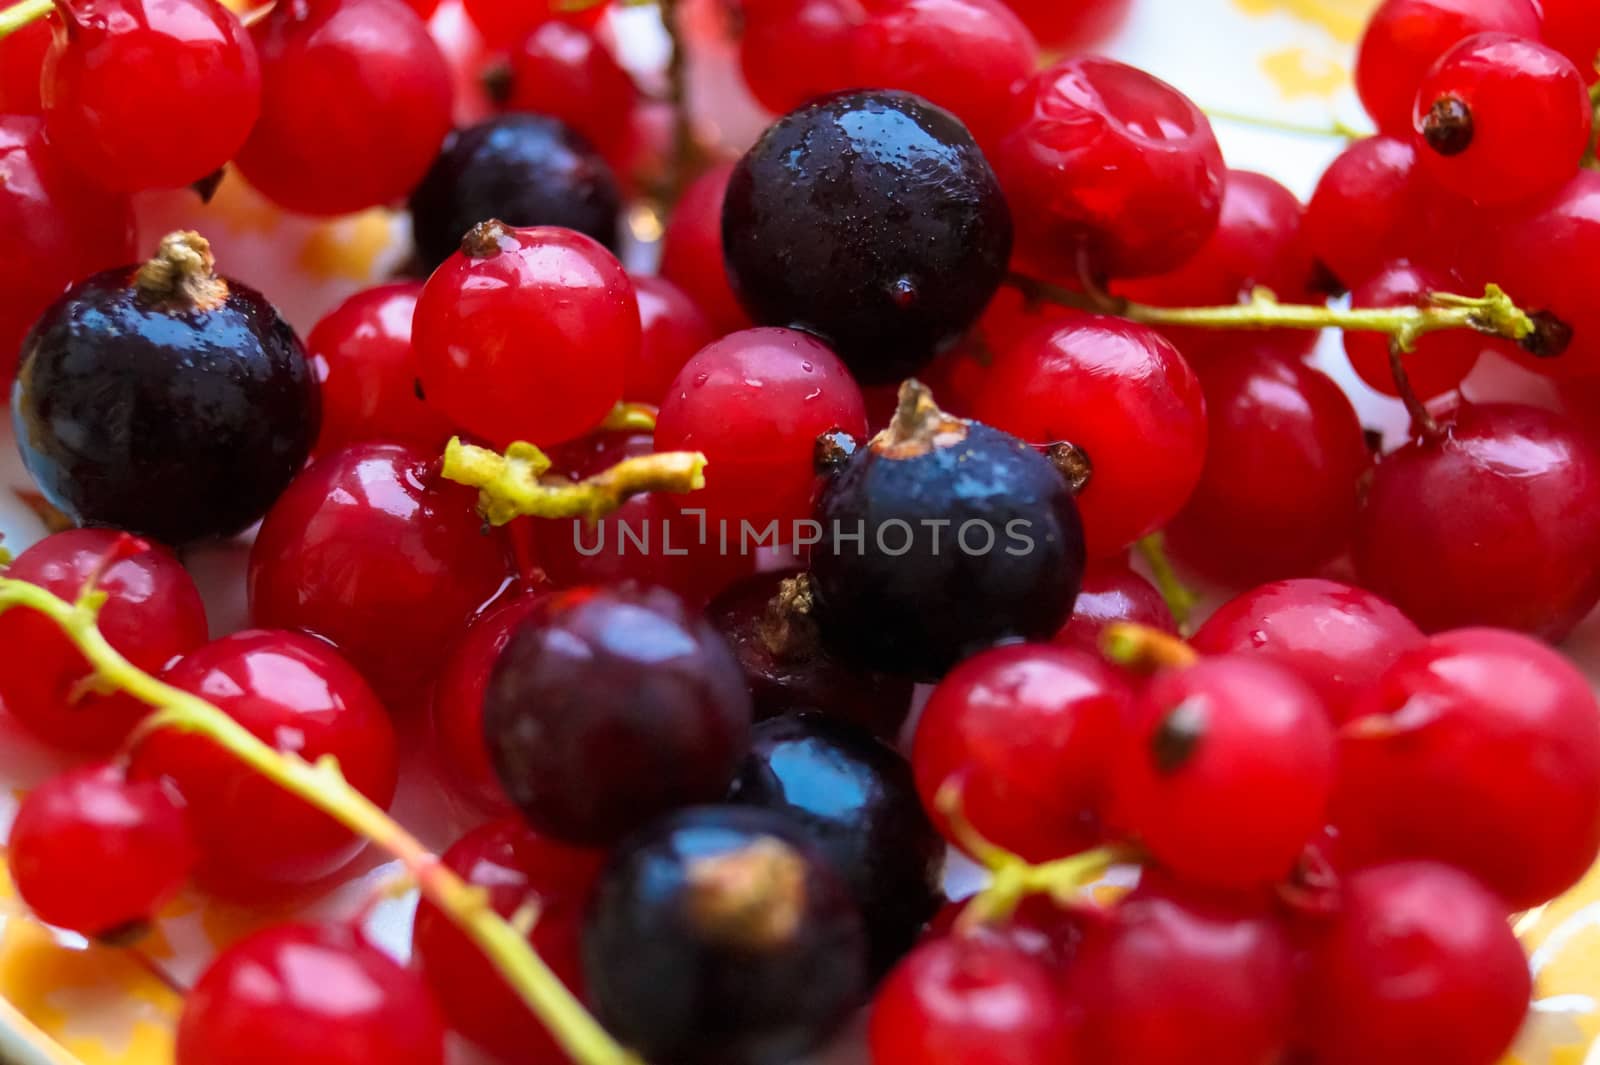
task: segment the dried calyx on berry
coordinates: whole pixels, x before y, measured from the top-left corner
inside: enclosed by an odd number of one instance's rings
[[[1071,484],[1051,460],[1019,439],[983,424],[956,418],[939,409],[927,387],[910,380],[901,387],[900,405],[890,426],[840,464],[819,493],[816,515],[822,539],[811,554],[817,618],[825,641],[837,653],[879,670],[924,679],[933,679],[974,651],[1011,639],[1047,639],[1069,618],[1086,562],[1083,532]]]

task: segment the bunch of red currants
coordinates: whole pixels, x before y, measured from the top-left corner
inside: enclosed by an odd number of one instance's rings
[[[427,0],[281,0],[242,19],[212,0],[28,0],[0,11],[0,360],[23,464],[64,525],[0,569],[0,706],[40,739],[83,760],[24,799],[7,850],[16,889],[43,922],[111,943],[134,944],[187,886],[242,903],[280,905],[320,893],[370,844],[401,860],[421,891],[410,965],[392,960],[350,922],[278,925],[227,947],[190,991],[177,1035],[177,1065],[442,1065],[449,1031],[505,1065],[784,1065],[824,1047],[864,1011],[877,1065],[1494,1065],[1519,1033],[1533,988],[1511,918],[1573,889],[1600,855],[1600,704],[1558,644],[1600,603],[1599,167],[1594,159],[1600,7],[1579,0],[1383,0],[1361,43],[1356,82],[1379,132],[1348,144],[1305,205],[1275,180],[1227,166],[1205,113],[1151,73],[1075,51],[1114,27],[1129,5],[1038,0],[741,0],[730,26],[749,93],[776,114],[736,161],[707,162],[673,65],[674,138],[613,52],[605,2],[466,0],[479,48],[445,54]],[[399,278],[346,299],[302,339],[265,296],[221,270],[203,235],[174,231],[139,262],[135,195],[241,179],[289,213],[324,215],[405,204],[417,252]],[[404,746],[427,747],[477,825],[437,858],[389,817]],[[247,534],[250,628],[214,637],[183,549]],[[1391,451],[1309,356],[1319,328],[1340,328],[1354,374],[1404,407],[1410,429]],[[667,211],[658,273],[624,268],[624,211],[644,199]],[[1195,628],[1178,568],[1241,591]],[[990,874],[976,895],[945,899],[951,846]],[[1533,406],[1504,383],[1539,378],[1560,401]],[[452,128],[466,86],[490,116]],[[692,7],[662,0],[680,51]]]

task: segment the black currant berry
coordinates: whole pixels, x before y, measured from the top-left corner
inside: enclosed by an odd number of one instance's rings
[[[26,339],[11,402],[15,431],[23,462],[47,500],[80,525],[111,526],[173,544],[236,534],[261,518],[304,464],[319,431],[319,385],[299,340],[264,296],[232,279],[216,276],[209,243],[195,232],[169,234],[150,263],[103,272],[76,284],[45,312]]]
[[[757,721],[805,711],[816,711],[856,723],[893,742],[910,710],[912,681],[864,670],[840,660],[823,646],[813,617],[809,580],[796,571],[774,571],[752,575],[731,585],[707,607],[707,617],[729,642],[744,671]]]
[[[943,900],[942,885],[946,847],[920,803],[911,768],[905,758],[860,727],[815,713],[769,720],[756,726],[752,750],[736,777],[729,801],[780,812],[797,824],[807,840],[834,866],[852,890],[867,925],[872,973],[879,977],[910,949]]]
[[[825,641],[837,654],[876,669],[925,680],[936,679],[963,658],[1000,642],[1050,638],[1070,616],[1086,564],[1082,525],[1068,482],[1054,464],[1023,441],[983,424],[954,418],[939,410],[925,386],[911,380],[901,387],[899,407],[891,424],[824,481],[816,504],[823,540],[812,549],[811,567],[816,617]]]
[[[682,806],[720,800],[748,749],[751,726],[750,699],[737,661],[721,636],[675,594],[663,588],[623,585],[574,589],[545,597],[515,632],[491,671],[484,701],[484,729],[492,764],[507,793],[533,827],[562,841],[586,845],[607,845],[653,818]]]
[[[494,218],[514,227],[545,225],[569,228],[588,235],[611,249],[616,247],[620,196],[614,175],[606,162],[587,141],[559,120],[538,115],[513,112],[451,133],[436,161],[410,198],[414,240],[422,268],[432,271],[460,247],[463,237],[477,224]]]
[[[591,903],[583,936],[583,977],[598,1019],[620,1040],[654,1065],[789,1065],[828,1037],[862,1003],[866,992],[866,942],[862,918],[843,880],[782,815],[757,808],[704,807],[670,814],[623,843],[613,855]]]
[[[889,383],[921,368],[937,353],[956,342],[977,319],[1005,276],[1012,243],[1012,222],[999,183],[970,134],[955,117],[919,97],[901,92],[876,91],[842,94],[816,101],[778,120],[734,168],[724,203],[723,240],[730,281],[737,296],[758,323],[802,328],[827,338],[863,384]]]

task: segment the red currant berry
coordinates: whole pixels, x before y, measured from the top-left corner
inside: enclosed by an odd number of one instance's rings
[[[668,220],[662,239],[661,275],[681,288],[710,319],[718,332],[725,333],[749,328],[750,319],[732,292],[723,255],[722,234],[722,209],[733,167],[732,162],[711,168],[690,183],[676,204]]]
[[[1170,609],[1158,590],[1146,579],[1120,560],[1106,560],[1090,566],[1086,573],[1071,619],[1054,638],[1055,643],[1099,654],[1101,639],[1106,627],[1114,622],[1137,624],[1177,636],[1178,627]]]
[[[982,145],[992,144],[1004,132],[1013,96],[1034,73],[1039,47],[1025,25],[1001,0],[867,0],[868,18],[849,34],[850,86],[873,86],[913,92],[959,117]]]
[[[1311,252],[1341,286],[1349,287],[1375,275],[1396,255],[1410,254],[1421,242],[1424,193],[1418,188],[1417,153],[1408,140],[1380,135],[1353,142],[1328,165],[1306,207],[1304,230]]]
[[[449,67],[420,17],[402,0],[292,0],[279,5],[253,29],[261,59],[264,87],[260,120],[237,157],[238,168],[254,187],[283,208],[306,214],[334,216],[403,199],[423,178],[451,127],[452,85]]]
[[[1285,667],[1318,693],[1336,723],[1347,719],[1355,702],[1398,655],[1423,643],[1423,633],[1392,604],[1362,589],[1328,580],[1298,579],[1267,584],[1244,593],[1220,606],[1192,637],[1193,648],[1205,655],[1258,655]]]
[[[1005,0],[1037,38],[1040,45],[1051,51],[1078,51],[1107,37],[1127,18],[1132,6],[1132,0],[1082,0],[1076,3],[1062,3],[1057,0]]]
[[[706,487],[681,501],[684,507],[703,508],[710,527],[719,530],[725,522],[730,536],[740,535],[742,521],[758,532],[772,521],[777,523],[776,542],[789,542],[796,521],[810,517],[817,478],[815,460],[817,437],[835,428],[863,440],[867,429],[864,399],[848,369],[827,345],[808,334],[786,329],[759,328],[732,334],[702,350],[685,364],[669,388],[660,411],[655,437],[657,449],[699,451],[707,455]]]
[[[544,445],[572,439],[595,427],[622,396],[624,367],[637,357],[641,333],[640,314],[631,282],[618,260],[597,241],[570,230],[551,227],[514,228],[492,221],[475,228],[426,285],[417,305],[414,340],[427,400],[464,429],[500,443],[525,440]]]
[[[228,636],[187,655],[163,677],[167,682],[211,702],[264,742],[309,761],[332,755],[350,784],[381,807],[393,798],[397,775],[396,737],[384,708],[360,675],[324,642],[292,633],[255,630]],[[345,865],[364,846],[349,830],[198,735],[166,730],[148,736],[135,751],[130,773],[139,780],[169,779],[189,803],[189,815],[201,846],[200,877],[209,889],[234,897],[270,895],[313,882]]]
[[[591,523],[583,519],[561,520],[532,519],[529,531],[537,561],[550,581],[560,587],[633,581],[666,587],[697,606],[702,605],[734,581],[752,572],[758,560],[756,546],[741,544],[736,523],[726,539],[697,512],[678,508],[698,506],[698,491],[684,503],[662,493],[648,493],[628,499],[616,511]],[[552,450],[553,467],[575,481],[596,474],[628,458],[652,454],[656,449],[648,434],[596,434]]]
[[[167,551],[111,530],[84,529],[59,532],[26,549],[5,572],[6,577],[35,584],[66,600],[75,601],[90,581],[108,597],[98,613],[98,628],[109,644],[138,668],[153,673],[204,643],[208,635],[205,609],[197,589],[182,565]],[[115,750],[150,709],[126,694],[104,694],[97,689],[93,669],[55,624],[37,613],[19,608],[0,614],[0,644],[17,656],[13,661],[27,666],[0,670],[0,704],[30,730],[55,746],[71,750],[103,753]]]
[[[1566,55],[1590,83],[1596,80],[1596,59],[1600,54],[1600,10],[1586,0],[1541,0],[1543,15],[1543,40]]]
[[[929,923],[925,939],[929,940],[952,936],[1003,942],[1045,963],[1059,975],[1075,957],[1088,929],[1106,920],[1112,911],[1091,904],[1064,906],[1049,896],[1036,894],[1024,897],[1013,913],[1003,922],[985,922],[966,928],[957,928],[957,922],[978,896],[946,903]]]
[[[1132,694],[1126,681],[1100,659],[1074,649],[1037,645],[1019,645],[990,650],[959,665],[935,688],[917,727],[912,758],[918,789],[941,829],[951,836],[937,798],[947,784],[959,789],[963,817],[985,838],[1032,861],[1046,861],[1082,850],[1098,841],[1108,770],[1125,719],[1131,716]]]
[[[127,781],[121,770],[109,765],[94,765],[70,771],[39,786],[23,800],[11,829],[8,845],[9,870],[19,895],[42,921],[92,937],[114,938],[148,921],[181,890],[197,860],[196,845],[180,801],[161,782]]]
[[[1329,1065],[1386,1065],[1425,1060],[1434,1065],[1492,1065],[1507,1050],[1528,1012],[1531,984],[1528,963],[1506,917],[1504,905],[1468,875],[1443,865],[1420,862],[1381,866],[1352,876],[1343,886],[1341,910],[1313,950],[1307,1003],[1310,1008],[1310,1050],[1317,1062]]]
[[[464,5],[467,15],[484,40],[492,46],[505,46],[523,37],[540,25],[553,20],[566,22],[591,30],[602,20],[609,5],[609,0],[598,0],[575,10],[566,10],[562,0],[465,0]]]
[[[626,117],[632,114],[640,94],[630,74],[623,68],[594,31],[562,20],[551,20],[535,28],[514,47],[506,60],[505,93],[496,102],[506,110],[547,115],[566,123],[613,160],[625,149],[630,130]]]
[[[41,87],[47,131],[53,145],[83,174],[119,192],[183,186],[207,177],[232,159],[248,137],[262,106],[262,74],[253,43],[239,19],[227,7],[209,0],[88,0],[59,6],[64,26],[45,58]]]
[[[1459,42],[1479,32],[1501,32],[1536,41],[1540,36],[1540,13],[1533,0],[1384,0],[1369,20],[1358,53],[1354,80],[1363,104],[1384,134],[1403,136],[1410,131],[1417,90],[1436,61]]]
[[[0,115],[39,115],[42,111],[40,92],[41,72],[45,56],[53,41],[53,22],[47,18],[30,23],[0,39]]]
[[[1195,255],[1175,271],[1118,287],[1120,292],[1136,301],[1163,306],[1203,306],[1232,304],[1249,298],[1257,287],[1266,287],[1285,302],[1322,302],[1326,298],[1314,291],[1315,273],[1312,255],[1301,225],[1305,210],[1293,193],[1273,179],[1255,172],[1228,171],[1217,229]],[[1192,363],[1199,365],[1249,344],[1263,355],[1277,353],[1292,358],[1307,354],[1316,341],[1315,330],[1277,330],[1242,338],[1237,331],[1171,328],[1162,330]]]
[[[1402,355],[1402,362],[1412,392],[1420,399],[1426,400],[1458,389],[1463,379],[1471,372],[1482,354],[1494,341],[1471,330],[1447,330],[1424,336],[1417,343],[1416,350]],[[1390,262],[1351,291],[1353,308],[1427,306],[1432,292],[1460,292],[1464,286],[1457,277],[1441,271],[1403,261]],[[1343,334],[1343,344],[1353,369],[1366,384],[1385,395],[1398,396],[1400,392],[1391,368],[1389,338],[1384,334],[1348,331]]]
[[[321,320],[307,337],[307,350],[321,383],[322,425],[315,452],[322,456],[352,444],[373,441],[408,443],[430,452],[441,450],[453,431],[449,422],[423,402],[419,389],[417,362],[411,342],[413,313],[422,287],[420,282],[404,281],[374,287],[355,294]]]
[[[850,65],[851,40],[866,16],[861,0],[776,0],[768,4],[747,6],[739,48],[740,66],[745,80],[755,98],[770,111],[781,115],[801,106],[815,98],[855,86]]]
[[[1600,304],[1592,299],[1592,287],[1585,281],[1585,273],[1600,255],[1600,173],[1581,169],[1568,185],[1528,215],[1510,219],[1484,256],[1496,266],[1498,280],[1519,305],[1534,315],[1540,328],[1529,351],[1548,356],[1530,364],[1539,372],[1560,378],[1600,376]]]
[[[470,884],[486,890],[490,906],[503,918],[511,918],[525,907],[537,907],[537,920],[528,939],[540,956],[571,990],[581,988],[580,933],[583,909],[603,863],[604,852],[569,847],[538,836],[515,818],[487,823],[466,834],[444,853],[442,863]],[[569,1060],[556,1046],[543,1023],[534,1016],[469,938],[437,907],[424,898],[414,921],[413,944],[424,977],[452,1029],[505,1062],[520,1065],[564,1065]]]
[[[1206,408],[1200,382],[1173,345],[1149,327],[1120,319],[1079,314],[1044,326],[996,357],[974,406],[977,419],[1039,445],[1067,441],[1086,453],[1094,471],[1078,499],[1092,559],[1112,557],[1135,540],[1164,526],[1181,508],[1200,479],[1206,456]]]
[[[1466,629],[1443,634],[1399,656],[1356,705],[1341,734],[1339,787],[1334,818],[1347,853],[1358,859],[1424,857],[1449,862],[1474,873],[1517,910],[1544,903],[1575,884],[1600,854],[1600,711],[1583,675],[1561,655],[1524,636],[1492,629]]]
[[[1357,524],[1354,555],[1359,582],[1394,602],[1427,632],[1468,625],[1497,625],[1559,641],[1600,601],[1600,457],[1579,428],[1560,415],[1517,404],[1462,405],[1439,438],[1413,441],[1380,460]]]
[[[1551,48],[1504,33],[1483,33],[1467,38],[1446,53],[1423,80],[1417,96],[1414,115],[1415,143],[1424,171],[1441,186],[1482,205],[1508,204],[1554,193],[1572,177],[1589,146],[1593,109],[1584,78],[1570,60]]]
[[[1290,1036],[1293,1008],[1294,957],[1287,929],[1270,915],[1232,909],[1141,891],[1117,906],[1108,921],[1092,924],[1066,977],[1070,1000],[1084,1009],[1083,1060],[1128,1065],[1170,1065],[1175,1062],[1203,1062],[1207,1065],[1252,1065],[1281,1059]]]
[[[356,930],[341,925],[283,925],[257,932],[221,953],[189,994],[177,1029],[176,1065],[364,1065],[444,1065],[444,1022],[420,975],[400,965],[361,938]]]
[[[1330,377],[1298,361],[1264,358],[1260,351],[1247,348],[1205,362],[1201,377],[1206,399],[1208,438],[1205,469],[1189,501],[1167,529],[1168,543],[1174,554],[1211,577],[1237,584],[1310,574],[1348,548],[1360,501],[1360,480],[1372,464],[1362,428],[1350,401]]]
[[[1067,59],[1037,74],[1021,92],[1011,128],[995,149],[994,164],[1015,217],[1027,222],[1017,228],[1018,250],[1053,273],[1075,278],[1084,267],[1096,275],[1136,278],[1175,269],[1200,250],[1216,227],[1223,197],[1225,170],[1221,153],[1205,115],[1175,88],[1136,68],[1102,58]]]
[[[873,1065],[1035,1065],[1045,1062],[1064,1063],[1073,1060],[1073,1022],[1049,965],[1018,947],[992,938],[952,935],[926,942],[905,958],[879,989],[871,1013],[869,1040]]]
[[[294,481],[268,515],[251,551],[249,578],[250,612],[256,625],[306,631],[331,640],[396,708],[406,705],[430,679],[469,620],[511,577],[511,562],[504,537],[484,533],[471,490],[441,480],[434,457],[399,445],[366,443],[323,457]]]
[[[1191,667],[1161,673],[1150,682],[1135,710],[1136,725],[1124,743],[1114,776],[1117,820],[1143,841],[1156,861],[1189,884],[1237,890],[1283,879],[1324,821],[1334,782],[1335,738],[1326,713],[1313,691],[1286,669],[1261,658],[1230,656],[1202,660]]]
[[[682,367],[699,351],[717,339],[717,334],[705,316],[684,290],[665,278],[634,276],[632,280],[639,305],[642,333],[637,357],[629,361],[624,370],[624,399],[659,406]]]
[[[499,602],[475,619],[455,646],[434,684],[432,705],[434,734],[439,744],[439,758],[464,794],[487,809],[505,807],[508,801],[494,773],[484,739],[483,703],[490,672],[516,629],[532,613],[539,596],[526,594],[513,596]]]
[[[0,388],[9,388],[24,335],[69,284],[97,272],[133,262],[136,256],[134,217],[129,198],[96,188],[67,168],[46,140],[41,119],[0,114],[0,171],[6,175],[0,186],[0,287],[7,295],[0,303]]]

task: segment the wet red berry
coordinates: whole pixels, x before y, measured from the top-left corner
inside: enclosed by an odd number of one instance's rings
[[[1411,390],[1423,401],[1457,389],[1494,341],[1471,330],[1447,330],[1419,338],[1415,351],[1403,354],[1402,361]],[[1389,262],[1373,275],[1353,281],[1352,306],[1358,308],[1428,306],[1430,294],[1442,292],[1463,293],[1467,287],[1459,278],[1439,270],[1402,261]],[[1399,396],[1389,356],[1390,340],[1385,334],[1351,331],[1344,333],[1343,344],[1353,369],[1366,384],[1385,395]]]
[[[705,315],[684,290],[664,278],[636,275],[632,279],[639,306],[642,334],[637,357],[629,361],[624,371],[624,399],[658,406],[662,404],[674,379],[689,359],[719,336]]]
[[[1114,622],[1138,624],[1177,636],[1177,625],[1170,609],[1155,586],[1121,560],[1105,560],[1088,567],[1070,620],[1054,638],[1054,643],[1099,654],[1101,639],[1107,626]]]
[[[731,290],[723,257],[722,232],[722,208],[733,169],[732,162],[710,168],[688,185],[672,211],[662,238],[661,275],[681,288],[710,319],[719,332],[730,332],[750,327],[750,319]]]

